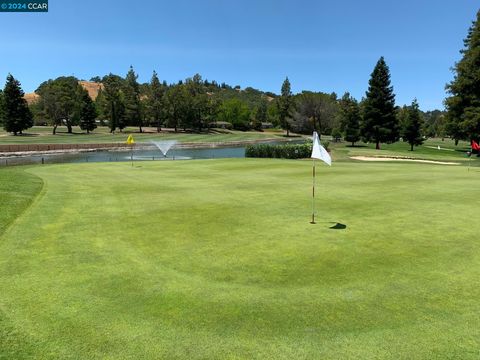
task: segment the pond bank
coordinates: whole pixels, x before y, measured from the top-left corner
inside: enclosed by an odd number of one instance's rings
[[[85,152],[94,152],[99,150],[120,151],[130,150],[133,148],[123,143],[97,143],[95,144],[7,144],[0,144],[0,158],[48,154],[76,153]],[[303,138],[295,137],[290,138],[277,138],[235,141],[213,142],[186,142],[178,143],[174,146],[178,149],[195,149],[225,147],[241,147],[250,144],[276,142],[284,142],[301,141]],[[154,146],[152,142],[139,142],[134,145],[133,149],[142,149]]]

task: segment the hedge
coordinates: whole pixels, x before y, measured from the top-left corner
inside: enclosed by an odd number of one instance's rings
[[[245,155],[246,157],[263,158],[280,158],[291,159],[308,158],[311,156],[312,148],[312,142],[302,144],[287,144],[283,145],[263,144],[247,145]],[[324,145],[328,150],[328,141]]]

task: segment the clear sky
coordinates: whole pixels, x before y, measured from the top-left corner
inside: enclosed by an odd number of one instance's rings
[[[358,99],[364,96],[373,67],[380,56],[384,56],[390,68],[397,104],[410,103],[416,96],[423,110],[443,108],[444,86],[453,76],[450,69],[459,58],[464,39],[480,5],[476,0],[355,0],[333,1],[311,0],[149,0],[140,1],[107,0],[49,0],[49,13],[0,13],[0,75],[3,79],[9,71],[20,80],[26,92],[34,91],[42,81],[62,75],[73,75],[87,80],[96,75],[102,76],[110,72],[124,76],[132,64],[143,82],[149,81],[153,70],[157,71],[161,79],[171,83],[199,73],[205,78],[243,87],[249,86],[278,93],[285,76],[289,76],[294,93],[306,90],[342,93],[348,91]]]

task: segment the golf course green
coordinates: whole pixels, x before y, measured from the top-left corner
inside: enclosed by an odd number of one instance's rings
[[[317,224],[311,225],[311,161],[248,159],[219,160],[167,161],[71,164],[0,168],[0,179],[0,359],[455,359],[479,359],[480,353],[480,241],[479,226],[480,168],[419,163],[340,161],[329,167],[317,162]]]

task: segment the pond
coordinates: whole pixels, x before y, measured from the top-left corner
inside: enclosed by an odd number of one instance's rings
[[[176,147],[168,150],[166,158],[159,149],[153,146],[132,150],[101,150],[85,152],[74,152],[33,154],[5,157],[0,159],[0,166],[36,164],[71,163],[100,162],[139,161],[178,160],[228,158],[245,158],[245,145],[241,146],[221,147],[188,148]],[[293,140],[288,143],[302,143],[304,140]],[[267,142],[271,144],[285,144],[285,142]]]

